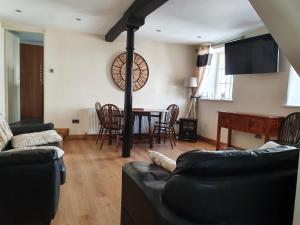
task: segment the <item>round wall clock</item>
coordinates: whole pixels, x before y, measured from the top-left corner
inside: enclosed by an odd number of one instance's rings
[[[134,53],[133,68],[133,91],[135,91],[139,90],[143,87],[144,87],[148,79],[149,73],[149,69],[147,63],[144,58],[140,55],[136,53]],[[126,89],[125,88],[126,65],[126,53],[122,53],[115,59],[112,65],[112,78],[116,85],[122,90]]]

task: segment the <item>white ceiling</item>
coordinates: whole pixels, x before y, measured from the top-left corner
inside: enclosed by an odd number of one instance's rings
[[[214,42],[237,36],[246,32],[252,31],[263,26],[263,24],[248,1],[249,0],[170,0],[156,11],[146,18],[146,24],[136,33],[140,36],[159,41],[190,44],[196,44],[204,42]],[[13,21],[32,26],[47,27],[58,27],[69,28],[80,31],[85,32],[95,33],[103,35],[122,17],[122,15],[134,0],[0,0],[0,20],[4,20]],[[16,13],[16,9],[22,10],[22,13]],[[83,21],[77,21],[76,18],[81,18]],[[156,30],[162,30],[158,33]],[[200,40],[197,36],[201,36]]]

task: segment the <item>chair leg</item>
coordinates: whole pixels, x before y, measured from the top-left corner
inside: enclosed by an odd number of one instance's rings
[[[167,129],[169,130],[166,129],[167,134],[168,133],[169,138],[171,145],[172,150],[173,148],[173,137],[172,139],[173,133],[172,135],[171,129]]]
[[[154,140],[154,136],[157,128],[157,126],[154,126],[154,128],[152,134],[152,140]]]
[[[174,142],[174,146],[176,146],[177,138],[176,140],[176,135],[174,127],[170,128],[172,129],[172,135]]]
[[[120,135],[119,131],[116,131],[116,151],[118,151],[118,147],[119,143]]]
[[[109,130],[109,145],[113,144],[112,143],[112,132],[113,131]]]
[[[97,138],[96,143],[97,145],[99,140],[100,138],[101,140],[100,136],[101,137],[102,130],[102,126],[100,124],[100,126]]]
[[[109,130],[105,129],[104,128],[105,131],[103,133],[101,143],[99,148],[100,148],[101,151],[105,140],[105,138],[108,132],[107,131]]]
[[[165,128],[163,133],[164,137],[164,145],[166,141],[167,131]]]

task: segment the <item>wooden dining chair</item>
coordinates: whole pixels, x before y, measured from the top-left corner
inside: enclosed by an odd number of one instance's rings
[[[167,107],[168,112],[166,114],[163,122],[156,122],[154,128],[152,136],[152,139],[157,131],[159,136],[159,133],[162,133],[164,136],[164,144],[167,136],[168,136],[170,141],[170,142],[172,150],[174,144],[176,147],[176,135],[175,131],[174,126],[178,117],[179,111],[179,106],[175,104],[172,104]]]
[[[102,125],[101,112],[101,104],[98,102],[95,103],[95,108],[97,116],[99,123],[99,128],[98,135],[96,140],[96,144],[98,143],[99,139],[101,139],[103,129]]]
[[[118,107],[112,104],[107,104],[101,107],[100,117],[102,121],[102,135],[100,145],[100,150],[102,149],[105,139],[106,136],[109,135],[109,144],[111,144],[112,135],[115,135],[116,139],[116,147],[118,150],[118,146],[121,135],[122,128],[121,124],[122,120],[122,116],[120,111]]]
[[[300,112],[296,112],[287,116],[282,123],[279,132],[279,137],[277,141],[279,144],[283,145],[287,145],[300,146]]]

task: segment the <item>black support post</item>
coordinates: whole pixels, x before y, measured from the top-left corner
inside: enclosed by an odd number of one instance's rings
[[[122,156],[125,157],[130,157],[131,148],[132,144],[133,128],[133,124],[132,103],[132,73],[133,65],[134,43],[134,38],[135,28],[133,27],[127,26],[127,46],[126,51],[127,49],[126,56],[126,70],[125,89],[124,110],[124,120],[123,137],[123,141]]]

